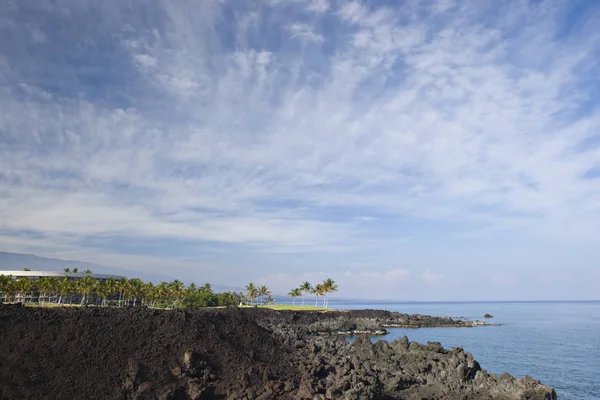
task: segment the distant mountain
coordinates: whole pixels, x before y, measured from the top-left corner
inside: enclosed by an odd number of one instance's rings
[[[14,253],[0,252],[0,270],[22,270],[27,267],[32,270],[49,271],[62,271],[66,268],[77,268],[81,271],[88,269],[95,273],[115,275],[120,275],[129,278],[137,277],[143,280],[155,282],[160,281],[169,281],[176,278],[152,273],[148,273],[106,266],[85,262],[73,260],[65,260],[41,257],[35,255]]]

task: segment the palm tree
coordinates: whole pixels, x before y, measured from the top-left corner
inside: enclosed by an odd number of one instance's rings
[[[175,280],[168,284],[173,297],[173,301],[172,304],[173,308],[175,308],[176,302],[179,300],[183,299],[185,296],[185,288],[184,283],[178,280]]]
[[[16,281],[12,279],[12,278],[9,274],[7,281],[5,281],[4,286],[3,292],[6,300],[11,299],[14,301],[16,299],[17,289],[16,285]]]
[[[265,296],[269,296],[271,293],[268,288],[268,287],[263,285],[258,288],[258,293],[261,298],[261,304],[264,304]]]
[[[293,305],[295,305],[295,301],[296,297],[298,297],[302,295],[302,290],[299,288],[294,288],[296,289],[292,289],[287,295],[293,299]]]
[[[58,278],[54,277],[50,277],[49,279],[48,277],[48,303],[52,303],[52,297],[56,297],[57,292],[59,288],[59,282]]]
[[[65,276],[66,276],[71,272],[70,269],[71,268],[64,268]]]
[[[130,294],[134,297],[133,306],[135,307],[137,303],[138,298],[142,297],[143,291],[143,286],[144,284],[142,280],[138,278],[134,278],[129,280],[128,285],[130,290]]]
[[[254,304],[253,303],[253,298],[254,300],[257,296],[258,298],[258,293],[259,293],[257,288],[251,281],[246,287],[246,296],[250,301],[250,305]]]
[[[95,305],[100,306],[104,306],[105,300],[105,299],[109,294],[109,289],[110,289],[107,285],[105,280],[98,282],[97,286],[95,291],[96,297]]]
[[[80,279],[77,283],[77,291],[83,296],[80,303],[80,307],[84,305],[88,296],[92,290],[96,287],[98,281],[94,279],[90,276],[86,276],[85,278]]]
[[[29,294],[32,288],[32,283],[31,279],[27,278],[21,278],[15,281],[15,288],[18,294],[19,299],[20,297],[20,302],[24,303],[26,300],[27,294]]]
[[[107,304],[106,299],[114,292],[115,288],[115,280],[111,278],[106,280],[100,281],[96,290],[97,295],[99,296],[101,301],[100,306],[106,306]]]
[[[190,283],[187,287],[185,291],[186,293],[186,297],[192,295],[197,292],[199,291],[199,289],[194,283]]]
[[[306,281],[299,286],[301,287],[299,287],[302,292],[302,305],[304,305],[305,295],[303,294],[307,293],[311,293],[313,289],[311,284],[307,281]]]
[[[39,301],[39,295],[38,284],[38,280],[30,278],[31,282],[31,286],[29,290],[29,302],[34,302],[34,297],[37,293],[38,297],[36,300]]]
[[[58,283],[57,288],[58,288],[59,296],[58,304],[61,304],[63,299],[64,298],[70,293],[72,292],[73,281],[69,280],[65,275],[65,278],[61,279]]]
[[[73,273],[77,274],[78,272],[78,268],[73,268]]]
[[[92,275],[92,271],[89,269],[87,269],[83,272],[88,275]]]
[[[162,282],[156,286],[155,289],[155,298],[153,306],[154,307],[159,300],[162,304],[162,302],[166,302],[166,299],[170,297],[170,290],[168,285],[166,282]]]
[[[9,290],[9,286],[12,286],[12,276],[8,275],[0,275],[0,295],[4,297],[4,301],[7,301],[8,294]]]
[[[335,292],[339,289],[338,288],[337,284],[331,278],[327,278],[323,283],[324,288],[325,300],[325,308],[328,308],[328,298],[327,294],[330,293]]]
[[[212,288],[210,284],[209,283],[205,283],[204,285],[199,288],[198,287],[198,292],[203,293],[212,293]]]
[[[3,295],[4,297],[4,292],[6,287],[8,283],[8,279],[5,275],[1,274],[0,275],[0,299]]]
[[[115,289],[118,291],[119,295],[119,306],[123,306],[123,300],[125,292],[127,288],[128,281],[126,278],[122,278],[116,282],[115,283]]]
[[[145,285],[144,292],[145,290],[145,303],[149,308],[153,308],[158,298],[159,293],[157,285],[156,287],[153,283],[149,282]]]
[[[115,293],[117,289],[116,290],[116,285],[117,281],[113,278],[108,278],[110,279],[105,280],[105,284],[109,292],[104,300],[105,305],[107,305],[107,301],[106,303],[107,298]]]
[[[154,298],[156,294],[155,288],[153,283],[152,282],[148,282],[143,284],[142,291],[142,305],[146,305],[150,304],[151,307],[152,305],[152,301]]]
[[[315,307],[319,306],[318,305],[318,300],[319,296],[324,294],[324,287],[322,284],[318,284],[314,287],[313,292],[316,296],[316,300]]]
[[[48,303],[50,300],[50,291],[52,283],[51,282],[49,278],[45,278],[38,279],[37,285],[39,293],[38,296],[38,304],[39,302],[42,306],[44,305],[44,301],[43,300],[45,296],[48,298]]]

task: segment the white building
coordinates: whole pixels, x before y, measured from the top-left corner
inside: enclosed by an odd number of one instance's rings
[[[27,278],[34,280],[47,277],[53,277],[62,279],[66,276],[70,279],[79,279],[87,277],[88,273],[82,272],[73,273],[73,272],[66,273],[63,271],[35,271],[13,270],[0,270],[0,275],[10,276],[14,279]],[[117,275],[97,274],[92,273],[90,276],[93,278],[101,281],[109,279],[119,280],[126,277]]]

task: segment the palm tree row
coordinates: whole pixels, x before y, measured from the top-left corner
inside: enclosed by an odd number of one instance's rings
[[[260,304],[269,304],[274,303],[274,299],[272,298],[271,293],[267,286],[261,285],[263,286],[258,287],[251,282],[245,287],[246,291],[245,295],[248,302],[251,305],[255,304],[254,301],[256,299],[260,299]]]
[[[14,279],[10,276],[0,275],[0,300],[6,302],[37,303],[41,305],[50,304],[66,305],[77,304],[82,306],[88,304],[103,306],[144,306],[152,308],[174,308],[178,306],[200,307],[209,306],[234,306],[246,300],[250,305],[259,304],[272,304],[274,300],[267,286],[257,286],[252,283],[247,284],[245,295],[233,292],[213,293],[209,283],[197,288],[193,283],[185,287],[182,281],[162,282],[156,285],[151,282],[145,282],[138,278],[128,279],[95,279],[90,270],[84,271],[85,276],[79,274],[76,280],[70,273],[78,274],[78,269],[65,269],[65,276],[61,278],[55,277],[43,277],[39,279],[24,277]],[[339,287],[329,278],[313,287],[309,282],[304,282],[287,295],[293,299],[294,306],[297,297],[302,297],[302,306],[305,301],[305,294],[316,295],[315,307],[319,305],[319,296],[323,299],[323,307],[328,309],[328,294],[337,291]]]
[[[307,281],[304,282],[297,288],[292,289],[287,295],[293,299],[293,305],[295,305],[295,301],[297,297],[302,297],[302,305],[304,305],[305,298],[305,294],[312,294],[316,295],[315,306],[318,306],[319,296],[323,297],[323,307],[328,309],[328,294],[334,292],[338,291],[338,285],[330,278],[328,278],[321,283],[317,284],[313,287],[311,283]]]
[[[0,299],[6,302],[38,303],[42,306],[47,303],[62,304],[73,304],[74,299],[80,305],[91,304],[101,306],[144,306],[152,308],[173,308],[183,304],[187,297],[193,297],[198,293],[214,297],[214,301],[209,301],[210,304],[228,306],[237,305],[242,297],[236,293],[224,293],[214,294],[208,284],[198,288],[192,283],[186,288],[182,281],[162,282],[156,285],[151,282],[145,282],[138,278],[128,279],[97,279],[91,276],[91,271],[86,271],[86,276],[78,279],[71,279],[67,271],[64,278],[46,277],[34,280],[26,277],[14,279],[10,276],[0,275]],[[185,305],[194,306],[194,301],[188,301]]]

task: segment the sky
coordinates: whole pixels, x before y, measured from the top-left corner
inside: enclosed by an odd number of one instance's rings
[[[338,297],[428,301],[481,300],[600,299],[600,29],[600,3],[586,0],[376,1],[298,0],[231,1],[7,0],[0,3],[0,250],[91,262],[139,271],[160,272],[188,282],[243,286],[248,282],[268,285],[275,294],[284,294],[306,280],[316,283],[331,276],[339,285]]]

